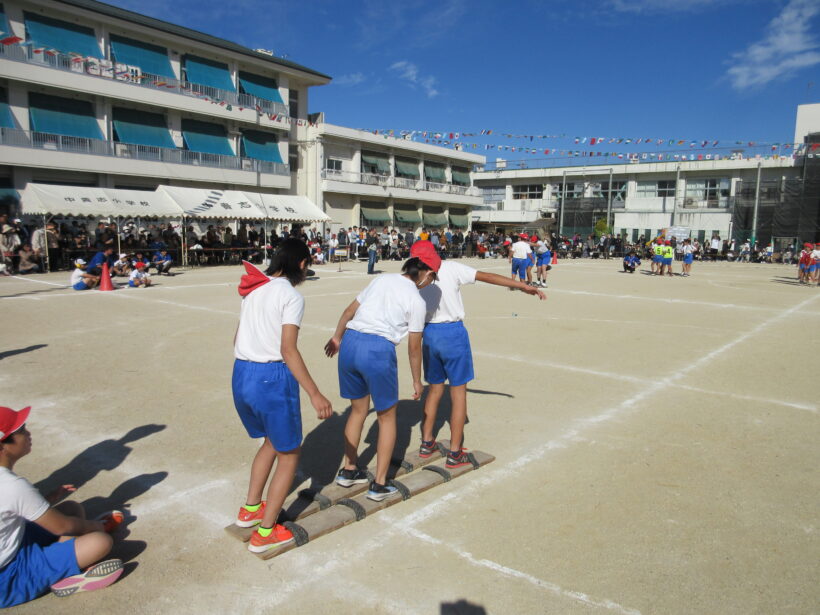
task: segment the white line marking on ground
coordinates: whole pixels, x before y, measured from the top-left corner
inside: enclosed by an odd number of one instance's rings
[[[231,483],[229,479],[216,479],[189,489],[178,491],[171,496],[163,495],[158,495],[153,497],[144,494],[138,503],[133,504],[130,508],[133,513],[138,516],[143,515],[149,515],[201,493],[215,489]]]
[[[582,318],[576,318],[560,316],[527,316],[517,315],[515,316],[488,316],[468,317],[468,321],[483,319],[497,319],[504,320],[508,319],[544,320],[568,321],[591,322],[609,324],[632,324],[647,327],[647,321],[641,321],[610,319]],[[691,328],[701,330],[709,330],[727,332],[727,328],[709,327],[698,325],[694,325],[671,323],[652,323],[652,327]]]
[[[37,283],[66,288],[69,286],[64,284],[59,284],[43,280],[36,279],[19,276],[14,275],[12,276],[8,276],[14,279],[30,282]]]
[[[476,558],[471,553],[439,539],[433,537],[415,528],[401,528],[401,530],[414,538],[437,546],[441,546],[446,548],[474,566],[487,568],[505,576],[523,580],[539,588],[544,589],[557,596],[566,598],[592,606],[605,608],[626,615],[640,615],[640,611],[623,606],[611,600],[597,600],[584,593],[562,588],[556,584],[543,580],[524,572],[511,568],[490,560]]]

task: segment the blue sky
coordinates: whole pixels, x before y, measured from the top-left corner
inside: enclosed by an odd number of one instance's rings
[[[311,89],[310,112],[324,111],[328,122],[359,128],[477,132],[483,129],[520,134],[565,134],[571,139],[555,140],[552,147],[571,147],[572,136],[606,136],[787,142],[793,139],[796,104],[820,101],[820,0],[508,0],[348,0],[236,0],[232,3],[195,0],[113,0],[113,4],[229,39],[250,47],[263,47],[335,78],[332,84]],[[510,143],[495,136],[480,143]]]

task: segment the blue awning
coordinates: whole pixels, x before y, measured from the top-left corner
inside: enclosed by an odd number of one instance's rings
[[[274,102],[283,103],[283,100],[277,88],[277,84],[274,79],[243,72],[239,72],[238,77],[244,92],[258,98]]]
[[[6,89],[0,88],[0,127],[11,128],[17,128],[7,101],[7,94]]]
[[[183,138],[188,149],[196,152],[234,156],[235,154],[227,137],[225,126],[192,120],[182,119],[182,126]]]
[[[273,162],[282,163],[282,159],[280,154],[277,137],[273,134],[256,131],[248,130],[243,133],[242,141],[244,152],[244,156],[248,158],[268,161]]]
[[[113,108],[113,124],[118,140],[123,143],[170,148],[175,148],[174,142],[163,115],[128,109]]]
[[[34,93],[29,93],[29,108],[31,127],[32,131],[53,134],[103,140],[103,136],[90,102]]]
[[[173,79],[177,78],[172,68],[166,48],[111,34],[111,48],[113,57],[116,62],[139,67],[144,72]]]
[[[63,53],[75,53],[85,56],[100,58],[104,57],[101,52],[93,29],[75,24],[32,13],[25,12],[24,18],[28,40],[33,42],[35,46],[41,46],[54,49]]]
[[[194,56],[185,56],[185,68],[187,81],[194,83],[232,92],[237,91],[232,80],[228,66],[225,64]]]
[[[2,30],[2,38],[12,36],[12,31],[9,24],[7,17],[4,10],[4,6],[0,5],[0,30]]]

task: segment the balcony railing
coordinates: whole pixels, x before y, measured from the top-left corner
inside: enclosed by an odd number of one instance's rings
[[[116,81],[197,98],[205,98],[228,105],[257,110],[262,113],[289,116],[289,107],[285,104],[258,98],[248,94],[228,91],[143,72],[139,68],[106,60],[101,60],[43,50],[36,54],[31,46],[7,45],[0,45],[0,59],[4,59],[49,67],[57,69]]]
[[[476,187],[453,184],[432,182],[419,179],[406,178],[368,173],[361,173],[324,169],[321,174],[323,179],[352,183],[417,190],[429,191],[475,197],[481,196],[481,191]]]
[[[41,149],[73,153],[153,161],[174,164],[191,165],[236,170],[241,170],[288,176],[290,168],[285,164],[241,157],[197,152],[179,149],[130,144],[93,139],[5,128],[0,128],[0,145]]]

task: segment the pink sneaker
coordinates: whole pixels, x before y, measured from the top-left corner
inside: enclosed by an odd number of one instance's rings
[[[59,581],[50,587],[52,591],[57,597],[65,597],[80,592],[91,591],[104,588],[114,583],[123,574],[123,562],[118,559],[111,559],[93,565],[80,574],[71,576]]]

